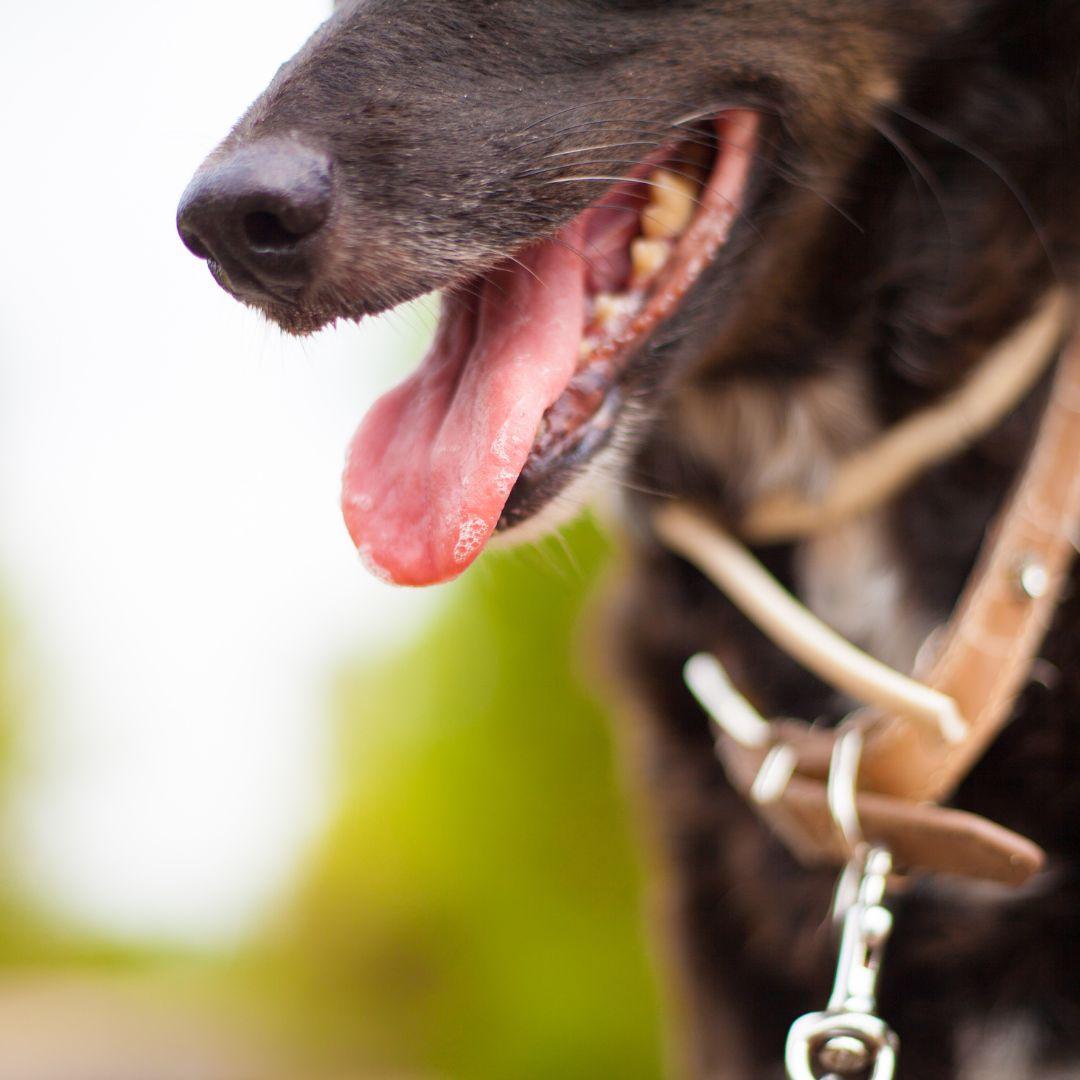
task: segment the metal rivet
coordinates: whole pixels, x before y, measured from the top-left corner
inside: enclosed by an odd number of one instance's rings
[[[838,1035],[831,1038],[822,1045],[818,1053],[819,1064],[827,1071],[842,1076],[855,1076],[865,1071],[871,1063],[871,1054],[864,1042],[856,1037],[848,1035]]]
[[[1046,595],[1050,586],[1049,572],[1044,564],[1032,558],[1025,558],[1019,565],[1017,577],[1018,583],[1023,594],[1034,601],[1040,599]]]

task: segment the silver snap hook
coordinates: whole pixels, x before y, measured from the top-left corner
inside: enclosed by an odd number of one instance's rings
[[[853,856],[865,843],[857,802],[857,787],[864,740],[861,729],[854,723],[850,723],[839,735],[833,748],[827,784],[827,798],[830,814],[839,836],[845,845],[849,857]]]
[[[784,1059],[790,1080],[822,1080],[826,1077],[851,1078],[868,1076],[870,1080],[893,1080],[897,1062],[898,1040],[885,1022],[875,1015],[877,987],[884,951],[892,929],[892,917],[884,903],[893,861],[887,848],[862,846],[841,880],[835,907],[842,918],[842,932],[835,984],[827,1010],[800,1018],[790,1030]],[[844,883],[857,873],[857,886],[849,902],[843,897]]]
[[[794,1025],[788,1038],[785,1059],[789,1080],[820,1080],[824,1077],[846,1080],[868,1076],[868,1080],[893,1080],[896,1068],[898,1044],[895,1036],[884,1022],[874,1016],[862,1015],[839,1018],[825,1014],[812,1014],[801,1019]]]

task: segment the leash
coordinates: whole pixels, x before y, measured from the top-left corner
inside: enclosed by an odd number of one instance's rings
[[[1080,537],[1080,335],[1078,330],[1064,349],[1033,447],[1016,485],[985,541],[977,564],[949,621],[924,646],[912,678],[884,665],[835,633],[781,586],[745,548],[710,519],[682,504],[667,505],[654,516],[657,534],[670,548],[699,568],[775,643],[817,676],[863,704],[833,731],[795,721],[769,722],[737,691],[716,659],[702,654],[686,664],[686,682],[715,722],[717,754],[733,783],[801,862],[808,865],[845,864],[833,910],[842,936],[836,986],[828,1008],[795,1023],[785,1055],[791,1080],[870,1075],[870,1080],[890,1080],[896,1070],[897,1038],[875,1014],[876,981],[892,922],[884,901],[893,871],[942,873],[1019,886],[1043,869],[1046,854],[1030,840],[983,818],[943,806],[1009,721],[1068,582]],[[922,472],[985,434],[1029,391],[1058,354],[1071,320],[1068,296],[1055,290],[1030,320],[988,357],[962,388],[944,402],[900,424],[838,468],[835,484],[818,504],[785,493],[760,504],[744,519],[750,540],[790,540],[822,530],[886,502]]]

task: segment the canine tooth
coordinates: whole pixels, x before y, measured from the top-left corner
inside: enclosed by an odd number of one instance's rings
[[[671,245],[669,241],[664,239],[654,239],[638,238],[631,244],[631,255],[634,277],[640,281],[647,281],[653,278],[665,264],[671,253]]]
[[[642,233],[649,239],[670,239],[679,235],[690,223],[693,217],[697,198],[697,189],[694,183],[685,177],[663,169],[656,169],[649,178],[650,201],[642,214]]]

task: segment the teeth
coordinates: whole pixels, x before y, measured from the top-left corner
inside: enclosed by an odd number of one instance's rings
[[[590,336],[586,336],[581,342],[579,350],[579,363],[589,359],[596,347],[596,341]]]
[[[649,178],[650,202],[642,214],[642,232],[648,239],[671,239],[679,235],[689,224],[693,217],[697,198],[697,187],[691,180],[664,169],[657,169]]]
[[[665,264],[671,253],[671,242],[665,239],[653,239],[637,238],[631,245],[631,258],[634,277],[640,284],[652,280]]]
[[[593,301],[593,321],[599,327],[605,329],[610,327],[624,314],[627,304],[627,299],[616,294],[606,293],[599,293]]]

